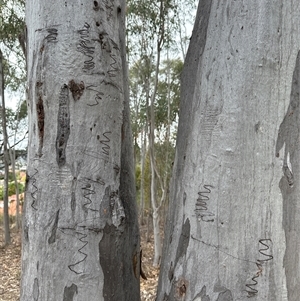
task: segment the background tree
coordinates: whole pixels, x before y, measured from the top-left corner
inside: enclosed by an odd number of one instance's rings
[[[26,10],[28,39],[29,132],[28,163],[28,177],[23,228],[22,284],[21,300],[71,300],[75,298],[82,301],[110,300],[139,300],[140,247],[135,198],[134,173],[130,126],[124,27],[125,1],[105,1],[71,2],[33,0],[28,2]]]
[[[11,241],[10,233],[9,229],[9,225],[8,202],[8,184],[9,162],[9,154],[7,146],[8,144],[8,137],[6,129],[6,112],[5,108],[4,89],[4,83],[3,60],[3,56],[0,48],[0,86],[1,108],[1,117],[3,132],[3,142],[4,164],[4,186],[3,190],[4,214],[4,218],[5,240],[5,245],[9,244]]]
[[[298,19],[300,11],[293,1],[260,1],[259,5],[253,2],[208,1],[199,1],[197,17],[182,76],[182,87],[178,135],[171,189],[170,206],[157,300],[246,300],[248,296],[258,300],[284,300],[295,301],[299,299],[300,263],[298,249],[300,237],[298,233],[300,217],[298,202],[300,190],[299,165],[299,112],[300,29]]]
[[[155,247],[154,266],[159,265],[161,254],[160,221],[161,208],[166,200],[168,188],[169,173],[159,174],[156,164],[157,158],[155,145],[162,136],[169,142],[171,135],[171,125],[174,134],[174,116],[178,111],[177,102],[172,100],[171,94],[174,90],[172,79],[172,68],[177,66],[175,62],[179,61],[176,35],[180,22],[178,15],[178,3],[174,0],[164,0],[156,2],[129,0],[127,4],[128,20],[127,25],[129,62],[131,67],[130,72],[132,110],[134,134],[138,154],[136,158],[140,159],[139,165],[141,185],[139,200],[141,221],[143,225],[145,202],[147,197],[144,192],[149,188],[145,186],[145,167],[146,155],[149,154],[150,165],[151,169],[150,195],[153,218],[153,223]],[[168,161],[169,151],[167,147],[166,152],[166,162]],[[158,128],[159,124],[163,124],[162,128]],[[180,84],[176,82],[178,89]],[[187,6],[192,2],[188,1]],[[166,145],[171,145],[167,141]]]
[[[26,114],[26,105],[24,110],[24,105],[22,112],[16,114],[14,118],[7,119],[8,112],[5,108],[4,97],[8,99],[9,92],[18,91],[19,96],[20,95],[24,94],[25,73],[25,44],[23,35],[24,29],[24,10],[25,2],[22,0],[15,1],[5,0],[0,2],[0,47],[2,50],[3,86],[3,90],[8,91],[8,93],[3,92],[2,117],[2,132],[3,140],[2,145],[4,153],[1,155],[5,167],[4,188],[4,199],[5,207],[8,207],[8,165],[12,162],[12,167],[15,172],[15,149],[9,146],[18,144],[17,137],[17,126],[14,127],[14,139],[9,139],[11,134],[8,128],[12,124],[6,123],[6,119],[10,121],[15,118],[15,124],[19,124]],[[19,202],[17,179],[14,171],[15,181],[15,186],[17,190],[17,229],[20,225]],[[4,218],[5,224],[6,244],[11,240],[8,239],[9,231],[9,225],[8,210],[5,210],[6,217]],[[24,137],[24,132],[22,134]]]

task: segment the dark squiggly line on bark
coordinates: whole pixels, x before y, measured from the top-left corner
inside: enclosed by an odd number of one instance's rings
[[[36,170],[35,168],[35,172],[32,176],[28,176],[29,181],[30,179],[32,180],[32,184],[33,190],[31,193],[32,201],[31,206],[34,210],[38,210],[36,206],[36,200],[37,202],[36,194],[38,190],[38,188],[36,184],[36,177],[35,177],[38,172],[37,168]]]

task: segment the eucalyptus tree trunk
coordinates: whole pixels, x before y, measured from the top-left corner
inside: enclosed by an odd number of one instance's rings
[[[300,31],[299,22],[300,6],[292,1],[267,0],[257,1],[221,1],[201,0],[199,4],[195,25],[182,76],[182,92],[176,156],[171,187],[170,210],[167,225],[157,300],[219,301],[242,300],[278,300],[298,301],[300,294],[300,258],[299,248],[300,208],[299,204],[300,186],[300,146],[299,142],[300,124]]]
[[[8,192],[9,170],[9,160],[8,143],[8,139],[6,117],[6,111],[4,93],[4,83],[3,60],[3,55],[0,49],[0,96],[1,100],[0,102],[1,106],[2,130],[3,138],[4,172],[3,198],[4,208],[4,219],[3,217],[4,222],[5,244],[6,245],[10,244],[11,240],[10,232],[9,217],[9,211]]]
[[[27,2],[26,12],[28,35],[27,55],[28,77],[29,136],[27,182],[25,209],[25,216],[23,220],[23,242],[21,300],[45,300],[84,301],[139,300],[140,246],[135,198],[133,156],[129,115],[124,23],[125,1],[112,0],[96,1],[82,1],[33,0]]]

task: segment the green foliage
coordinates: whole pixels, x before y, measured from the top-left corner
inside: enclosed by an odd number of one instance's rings
[[[8,195],[10,196],[16,194],[16,187],[14,181],[10,182],[9,181],[8,191]],[[24,185],[20,183],[18,183],[19,193],[23,193],[24,191]],[[0,199],[3,200],[3,186],[0,186]]]
[[[9,172],[8,179],[9,183],[10,182],[14,181],[14,176],[12,172]],[[1,174],[0,176],[0,180],[3,180],[4,178],[4,174]],[[17,178],[18,176],[20,174],[17,174]]]
[[[173,60],[165,60],[162,64],[162,68],[160,69],[158,86],[157,95],[157,101],[155,105],[156,127],[159,131],[163,125],[166,127],[169,122],[167,112],[168,114],[168,98],[170,102],[170,121],[172,122],[176,121],[179,113],[180,93],[180,77],[183,67],[183,62],[179,59],[175,59]]]
[[[18,113],[16,114],[15,115],[15,120],[20,121],[25,118],[26,118],[28,113],[27,110],[27,104],[26,100],[25,100],[21,102]]]
[[[20,86],[24,86],[26,77],[25,62],[25,55],[24,51],[25,43],[24,33],[25,29],[25,22],[24,18],[25,4],[25,0],[1,0],[0,5],[0,46],[2,50],[4,58],[5,58],[3,64],[5,83],[5,88],[9,87],[11,90],[16,91],[20,89]]]
[[[16,40],[18,40],[20,33],[23,29],[25,24],[24,18],[25,4],[25,0],[1,0],[0,5],[0,40],[8,46],[13,47]]]
[[[166,60],[162,62],[162,67],[159,72],[157,95],[155,104],[156,128],[160,130],[168,124],[168,100],[170,100],[170,121],[174,123],[177,119],[179,111],[180,93],[180,77],[184,63],[179,59],[174,59],[172,60]],[[142,60],[135,63],[129,71],[130,79],[131,116],[133,136],[137,139],[147,122],[150,109],[149,106],[149,95],[152,91],[150,84],[153,82],[154,65],[149,62],[149,60]]]
[[[136,164],[141,162],[141,148],[145,138],[149,142],[149,128],[155,129],[155,139],[154,152],[156,168],[159,173],[155,175],[156,187],[156,199],[160,200],[163,191],[167,190],[170,177],[174,150],[176,126],[178,118],[180,97],[180,75],[183,67],[183,63],[178,54],[177,37],[179,6],[178,0],[161,0],[157,1],[135,0],[127,0],[127,26],[128,42],[127,46],[130,70],[129,68],[130,98],[132,127],[135,149]],[[150,207],[150,185],[151,181],[150,162],[148,150],[146,150],[144,184],[145,208]],[[141,180],[140,166],[136,166],[137,195],[140,196]],[[154,108],[155,124],[151,124],[151,106]],[[173,49],[177,51],[176,55],[169,55]],[[150,147],[148,142],[146,148]]]

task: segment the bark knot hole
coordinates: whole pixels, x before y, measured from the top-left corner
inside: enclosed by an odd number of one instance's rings
[[[180,299],[181,301],[182,298],[186,293],[188,285],[188,283],[185,279],[181,278],[177,281],[176,285],[177,299]]]
[[[92,8],[96,11],[100,10],[99,9],[98,1],[94,1],[94,8]]]
[[[69,88],[72,94],[73,98],[75,101],[79,100],[83,93],[85,88],[85,86],[83,82],[77,83],[73,80],[71,80],[68,85]]]

